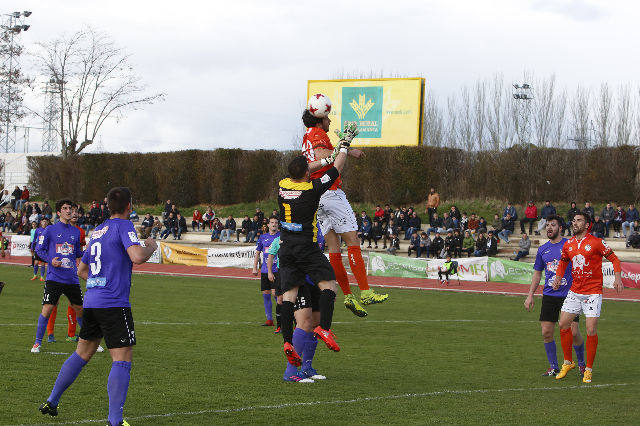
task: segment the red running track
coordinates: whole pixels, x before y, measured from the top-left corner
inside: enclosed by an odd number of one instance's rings
[[[468,281],[451,280],[449,286],[442,286],[437,280],[410,278],[369,276],[369,284],[374,287],[384,287],[427,290],[510,295],[526,295],[530,286],[521,284]],[[215,268],[203,266],[192,266],[168,264],[154,264],[147,263],[140,265],[134,265],[133,273],[166,275],[173,276],[186,276],[256,280],[260,278],[252,276],[251,270],[238,268]],[[640,302],[640,290],[627,288],[619,295],[612,289],[604,288],[604,299]],[[29,266],[31,262],[31,257],[16,257],[8,256],[0,259],[0,263]],[[357,285],[354,277],[350,275],[349,279],[351,284]],[[540,295],[542,291],[541,285],[535,295]]]

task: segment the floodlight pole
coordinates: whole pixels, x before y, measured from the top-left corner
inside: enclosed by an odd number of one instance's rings
[[[532,86],[528,83],[524,83],[520,84],[516,83],[512,85],[514,86],[513,99],[517,102],[519,115],[521,122],[520,126],[521,130],[517,133],[522,145],[529,143],[531,138],[530,113],[531,105],[530,101],[533,99],[532,92]]]
[[[4,101],[5,113],[5,121],[4,136],[0,147],[0,151],[7,153],[15,151],[15,147],[16,139],[14,130],[12,137],[11,126],[12,116],[15,112],[12,103],[13,68],[14,50],[14,35],[27,30],[30,26],[23,23],[24,19],[32,14],[30,11],[25,11],[21,12],[15,12],[3,15],[7,17],[6,24],[1,26],[2,30],[10,35],[10,40],[8,54],[8,72],[6,82],[6,92]]]

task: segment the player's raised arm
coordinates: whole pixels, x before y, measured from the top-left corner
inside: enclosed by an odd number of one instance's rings
[[[556,290],[560,287],[561,282],[569,263],[571,259],[566,250],[567,245],[566,242],[562,249],[561,257],[556,269],[556,275],[552,285],[553,289]]]

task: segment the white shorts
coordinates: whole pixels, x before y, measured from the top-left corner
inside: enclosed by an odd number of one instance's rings
[[[602,294],[580,294],[569,291],[565,299],[561,309],[562,312],[567,312],[573,314],[578,314],[583,313],[586,318],[593,317],[597,318],[600,317],[602,301]]]
[[[353,231],[357,231],[358,227],[354,212],[349,203],[344,192],[340,189],[335,190],[327,190],[321,197],[317,213],[318,227],[324,236],[331,230],[339,234]]]

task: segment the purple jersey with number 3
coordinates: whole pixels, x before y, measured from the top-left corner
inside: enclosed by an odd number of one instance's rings
[[[93,231],[87,248],[81,262],[89,266],[89,270],[83,307],[90,308],[131,307],[129,299],[133,264],[127,252],[128,248],[133,245],[140,245],[134,226],[130,220],[114,218],[105,221]]]

